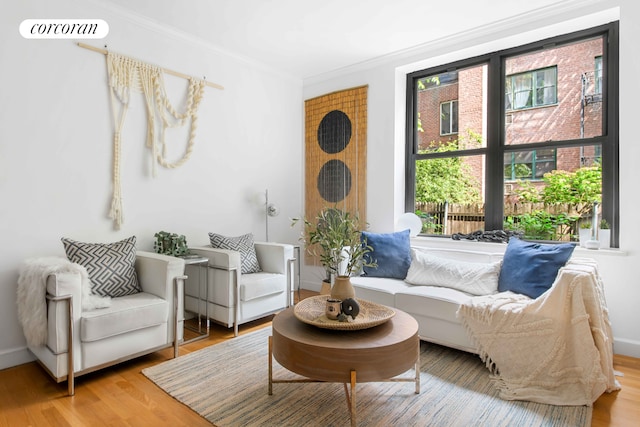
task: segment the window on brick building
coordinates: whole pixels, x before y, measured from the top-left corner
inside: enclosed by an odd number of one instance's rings
[[[458,133],[458,100],[453,100],[451,101],[447,101],[440,104],[440,135],[448,135]]]
[[[618,225],[618,26],[616,22],[602,26],[415,72],[407,75],[407,158],[405,206],[407,211],[415,211],[423,220],[422,234],[449,236],[457,233],[466,234],[481,230],[511,229],[521,231],[527,240],[576,241],[580,224],[591,220],[595,201],[598,217],[608,220],[612,230],[612,247],[618,247]],[[454,133],[453,117],[457,118]]]
[[[598,56],[595,58],[594,73],[594,90],[595,94],[601,94],[602,92],[602,56]]]
[[[543,179],[545,173],[553,171],[556,167],[556,149],[541,149],[539,150],[531,150],[505,153],[504,160],[504,179],[507,183],[509,181],[526,180],[539,180]]]
[[[507,76],[505,80],[505,109],[512,110],[536,107],[554,104],[557,102],[556,92],[557,76],[557,66]]]

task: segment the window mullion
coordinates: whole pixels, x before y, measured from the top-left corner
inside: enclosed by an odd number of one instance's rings
[[[502,77],[503,62],[497,54],[489,58],[487,69],[487,147],[485,175],[486,186],[485,191],[485,230],[497,230],[503,228],[503,184],[504,180],[503,173],[495,173],[504,170],[503,137],[504,121],[502,112],[504,101],[505,86]]]

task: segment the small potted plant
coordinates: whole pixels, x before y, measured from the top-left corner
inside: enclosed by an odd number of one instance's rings
[[[163,231],[155,233],[154,249],[156,253],[164,254],[178,257],[181,256],[185,256],[189,255],[189,251],[185,235],[180,235]]]
[[[361,239],[361,231],[367,228],[367,224],[362,224],[358,215],[336,208],[325,208],[319,212],[314,221],[303,220],[304,228],[300,241],[304,243],[308,253],[319,258],[320,262],[324,268],[327,276],[324,280],[331,280],[332,276],[336,279],[331,290],[331,297],[337,299],[352,298],[356,295],[349,278],[352,274],[364,266],[371,267],[377,267],[375,260],[363,256],[374,249]],[[297,223],[300,219],[293,219],[292,226]]]
[[[586,246],[586,242],[591,239],[591,233],[592,223],[588,221],[580,223],[579,228],[579,243],[580,247],[584,247]]]

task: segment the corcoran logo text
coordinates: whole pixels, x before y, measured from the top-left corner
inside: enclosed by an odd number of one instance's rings
[[[20,33],[24,38],[33,39],[100,39],[106,37],[109,31],[109,27],[106,21],[99,19],[25,19],[20,25],[19,29]]]

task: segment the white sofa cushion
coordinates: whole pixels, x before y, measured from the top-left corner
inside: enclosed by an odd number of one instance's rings
[[[99,309],[83,312],[80,325],[80,339],[84,342],[94,341],[168,322],[169,305],[167,301],[152,294],[142,292],[137,294],[129,295],[112,299],[112,303],[109,308]]]
[[[412,249],[412,261],[405,281],[414,285],[425,285],[452,288],[474,295],[485,295],[497,293],[500,268],[500,262],[483,263],[462,261],[443,258],[429,254],[423,251]]]
[[[395,306],[401,310],[411,314],[417,314],[426,315],[429,317],[442,319],[454,323],[460,323],[456,316],[456,314],[461,304],[472,299],[472,295],[450,288],[434,286],[410,286],[407,290],[397,293],[395,297]]]
[[[356,298],[366,300],[391,307],[395,307],[395,295],[410,288],[412,286],[399,279],[359,276],[355,276],[350,278],[352,284],[356,289]]]

